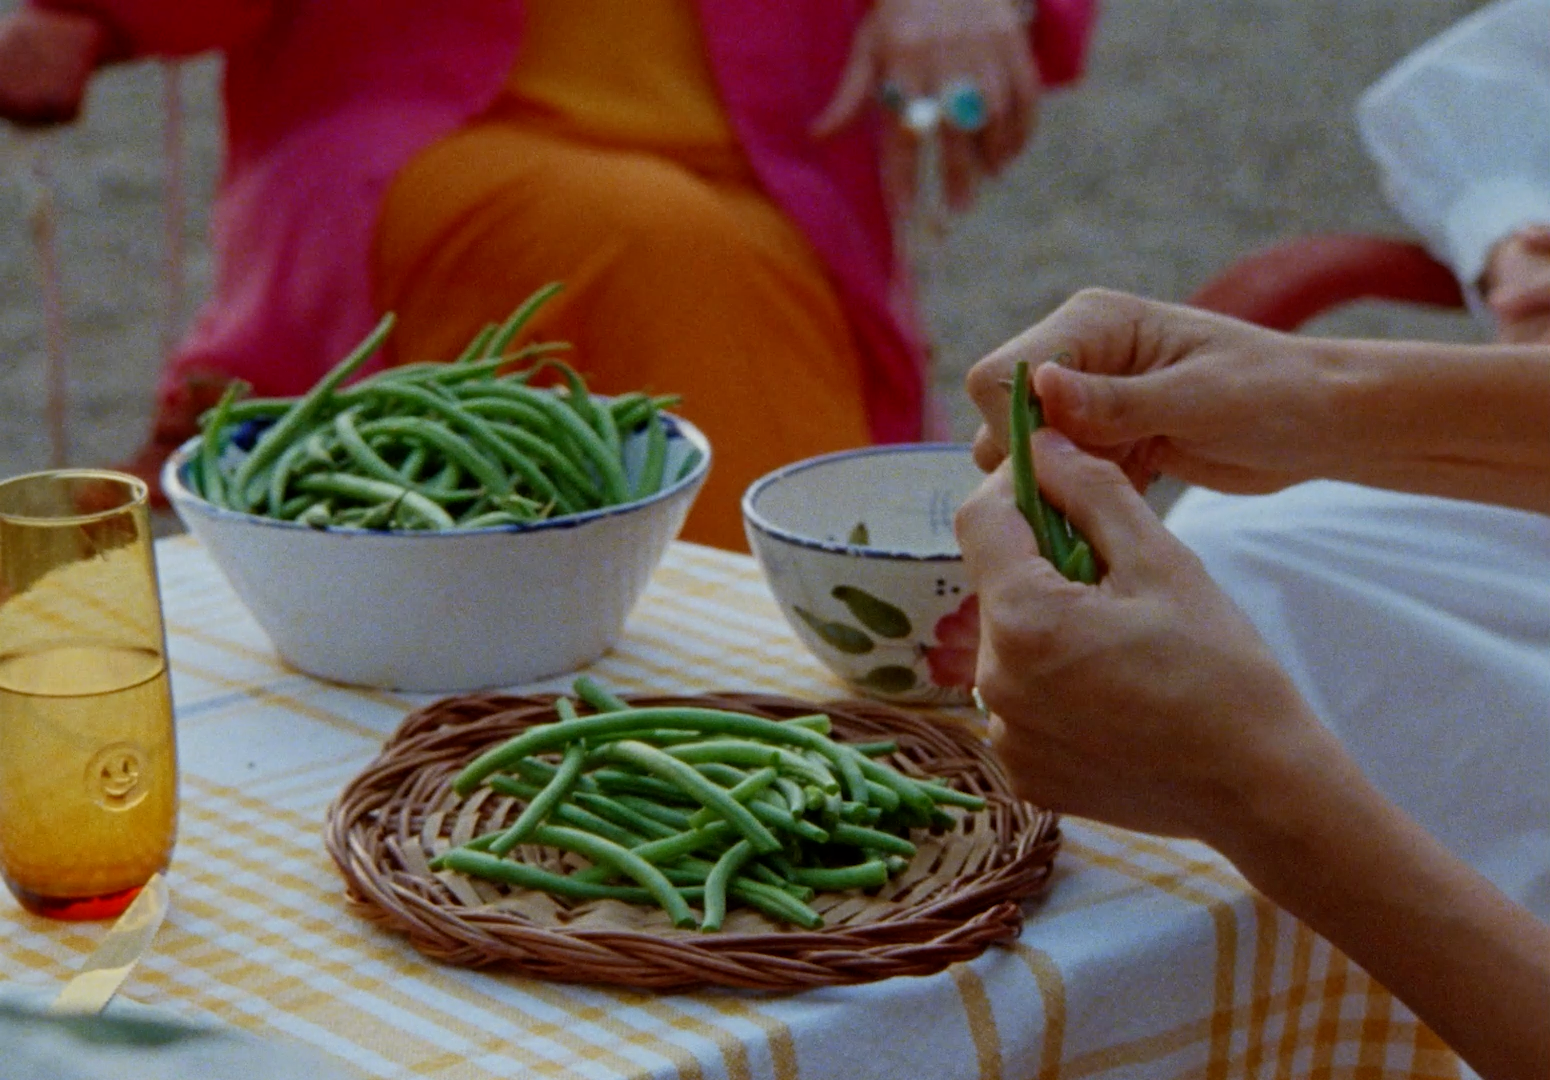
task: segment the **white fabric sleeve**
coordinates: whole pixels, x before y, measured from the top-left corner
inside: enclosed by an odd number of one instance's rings
[[[1476,311],[1482,310],[1476,286],[1493,245],[1524,225],[1550,222],[1550,0],[1498,0],[1471,14],[1403,60],[1363,94],[1355,110],[1362,140],[1381,173],[1387,195],[1395,210],[1419,233],[1435,256],[1453,268]]]

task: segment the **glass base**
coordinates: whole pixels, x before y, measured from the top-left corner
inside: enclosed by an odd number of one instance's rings
[[[133,901],[143,886],[139,886],[95,896],[79,897],[56,897],[39,895],[22,888],[7,880],[9,890],[23,908],[33,914],[63,921],[93,921],[114,918],[123,912]]]

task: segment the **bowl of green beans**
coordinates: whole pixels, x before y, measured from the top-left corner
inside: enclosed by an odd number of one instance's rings
[[[643,394],[591,395],[577,373],[545,356],[543,347],[508,351],[509,326],[491,328],[454,362],[395,367],[352,383],[347,379],[378,347],[391,326],[391,316],[309,392],[297,398],[244,400],[232,392],[203,421],[203,433],[180,448],[163,468],[163,489],[185,526],[200,541],[287,664],[311,675],[349,684],[421,692],[457,692],[517,685],[578,669],[608,650],[688,513],[711,464],[710,444],[694,425],[667,410],[674,399]],[[535,386],[534,374],[552,368],[564,381]]]
[[[747,537],[772,594],[791,629],[815,657],[850,686],[868,696],[897,703],[954,705],[969,704],[978,642],[978,600],[972,593],[953,529],[953,512],[984,479],[967,444],[926,443],[877,446],[813,457],[774,471],[751,484],[741,503]]]

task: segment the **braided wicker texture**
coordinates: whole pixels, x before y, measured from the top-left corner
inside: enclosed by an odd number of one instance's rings
[[[1058,819],[1014,797],[996,759],[974,734],[950,721],[926,719],[876,702],[850,701],[817,704],[781,697],[741,694],[633,698],[634,705],[698,705],[778,719],[825,711],[838,741],[897,740],[898,751],[883,760],[908,775],[938,777],[988,800],[981,812],[952,811],[958,825],[937,835],[916,829],[919,852],[909,867],[876,893],[821,893],[812,904],[826,920],[817,932],[782,926],[753,911],[734,907],[720,933],[675,930],[662,911],[612,900],[573,901],[429,869],[428,860],[448,847],[510,823],[524,804],[483,788],[463,800],[450,790],[451,780],[476,754],[532,725],[556,721],[554,697],[487,694],[446,698],[408,716],[375,761],[345,788],[329,812],[325,843],[344,876],[352,911],[405,935],[424,956],[460,966],[498,966],[543,979],[669,990],[714,985],[778,992],[932,973],[1018,935],[1024,917],[1019,902],[1044,892],[1059,843]],[[522,846],[511,857],[567,872],[585,864],[576,856],[539,846]]]

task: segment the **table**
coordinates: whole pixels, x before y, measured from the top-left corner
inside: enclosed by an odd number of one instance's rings
[[[1033,906],[1019,941],[937,975],[769,998],[729,991],[666,995],[557,984],[438,966],[344,910],[341,879],[321,845],[321,825],[329,802],[408,712],[430,698],[330,685],[286,669],[196,541],[183,536],[158,543],[178,724],[183,786],[179,844],[169,875],[174,906],[152,950],[123,991],[138,1002],[306,1043],[372,1077],[801,1080],[909,1077],[987,1080],[1276,1077],[1457,1078],[1460,1064],[1408,1011],[1328,943],[1251,891],[1225,861],[1206,848],[1068,820],[1050,896]],[[615,650],[591,669],[602,682],[625,693],[749,689],[822,700],[846,693],[790,633],[748,557],[678,542],[673,546]],[[0,981],[47,988],[68,977],[101,936],[103,926],[56,924],[27,915],[6,896],[0,902]],[[525,689],[563,690],[566,677]]]

